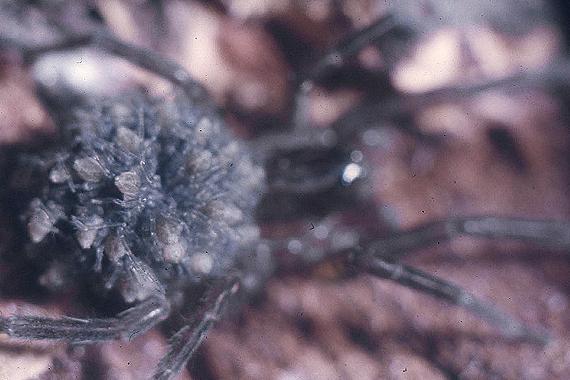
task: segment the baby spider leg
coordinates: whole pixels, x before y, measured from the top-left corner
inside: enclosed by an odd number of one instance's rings
[[[99,319],[82,319],[65,317],[61,318],[51,318],[27,316],[0,317],[0,331],[12,337],[39,340],[63,340],[73,343],[92,343],[117,339],[130,340],[134,337],[149,330],[169,315],[169,304],[167,300],[161,297],[151,297],[137,305],[122,312],[113,318]]]
[[[232,297],[236,294],[239,289],[239,280],[233,279],[207,293],[204,305],[204,311],[194,325],[188,325],[179,330],[170,340],[170,347],[168,352],[161,360],[153,376],[153,380],[168,380],[178,374],[199,347],[206,337],[209,330],[222,315],[224,307]]]
[[[548,340],[547,334],[541,331],[533,330],[491,305],[478,299],[473,295],[452,283],[411,267],[370,256],[362,256],[357,259],[358,264],[363,270],[376,277],[393,281],[408,288],[414,289],[463,308],[486,321],[500,330],[504,336],[513,339],[545,344]]]

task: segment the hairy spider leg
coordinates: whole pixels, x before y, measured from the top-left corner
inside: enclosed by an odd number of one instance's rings
[[[532,329],[488,303],[482,301],[460,287],[452,283],[406,265],[387,261],[369,255],[357,258],[359,266],[368,273],[376,277],[393,281],[405,287],[414,289],[463,308],[486,321],[500,330],[507,338],[543,344],[547,343],[548,337],[545,332]]]
[[[570,248],[570,221],[551,221],[485,216],[477,216],[475,217],[463,217],[427,223],[410,230],[398,232],[391,236],[371,243],[367,249],[366,253],[384,260],[398,260],[408,255],[411,251],[448,241],[460,236],[471,236],[492,239],[502,239],[519,240],[532,243],[551,248],[565,249]]]
[[[504,90],[515,89],[520,92],[521,88],[546,87],[550,86],[554,87],[570,85],[568,72],[570,71],[570,61],[560,61],[538,70],[531,70],[514,74],[500,78],[486,80],[464,85],[442,87],[421,93],[408,94],[404,93],[399,93],[388,96],[380,101],[376,99],[365,100],[352,108],[335,121],[331,126],[337,134],[339,140],[352,139],[361,131],[373,128],[395,128],[423,142],[435,144],[442,142],[442,136],[432,133],[427,133],[414,126],[414,121],[409,119],[409,115],[419,108],[446,102],[455,102],[472,97],[485,91],[496,89]]]
[[[398,94],[378,102],[376,98],[371,101],[366,101],[349,111],[333,124],[333,128],[339,133],[339,138],[343,140],[343,135],[353,136],[356,131],[378,124],[383,121],[392,121],[400,119],[419,107],[447,101],[454,101],[472,96],[491,89],[503,89],[527,87],[533,87],[548,84],[552,86],[568,85],[568,74],[570,70],[570,64],[566,59],[553,63],[544,68],[516,73],[501,78],[493,79],[467,85],[445,87],[417,94]],[[310,70],[307,75],[298,80],[297,89],[294,105],[294,126],[296,131],[301,130],[308,125],[309,99],[308,94],[313,87],[313,83],[329,71],[342,66],[347,60],[355,55],[367,46],[385,36],[403,24],[394,15],[386,15],[378,19],[365,28],[354,32],[324,54]],[[440,136],[427,134],[415,128],[408,119],[403,123],[394,123],[397,128],[423,141],[430,142],[440,142]]]
[[[52,43],[30,46],[15,40],[0,36],[0,43],[19,49],[27,62],[32,62],[45,53],[69,50],[86,46],[92,46],[112,55],[119,57],[146,70],[164,78],[179,86],[193,99],[202,99],[208,96],[203,86],[192,78],[188,71],[179,64],[164,57],[151,50],[135,46],[119,39],[111,33],[104,30],[98,30],[87,33],[76,33],[70,32],[60,40]]]
[[[395,263],[415,250],[450,240],[460,236],[482,237],[492,239],[504,239],[519,240],[553,248],[570,248],[570,222],[534,220],[485,216],[457,218],[427,223],[411,230],[399,232],[388,238],[372,242],[357,259],[360,266],[366,271],[380,278],[389,279],[407,287],[412,288],[445,300],[462,307],[486,320],[497,327],[508,337],[543,343],[547,342],[547,334],[532,330],[490,305],[478,300],[471,294],[457,286],[436,277],[407,266]]]
[[[297,79],[296,88],[297,89],[293,107],[293,123],[294,129],[302,129],[308,127],[308,115],[310,106],[309,93],[313,87],[312,83],[320,77],[331,70],[342,66],[344,62],[359,52],[365,47],[392,30],[397,26],[395,18],[391,14],[378,19],[365,28],[356,31],[352,33],[318,59],[317,63],[311,67],[307,74],[303,75]]]
[[[568,83],[567,74],[570,68],[569,62],[560,61],[538,70],[516,73],[505,77],[483,81],[466,85],[448,86],[417,94],[398,94],[388,97],[380,102],[375,99],[363,102],[349,110],[330,126],[339,141],[352,140],[358,136],[358,132],[371,127],[394,127],[426,143],[441,143],[441,135],[426,133],[413,126],[413,121],[403,119],[414,109],[443,102],[461,100],[491,89],[504,89],[539,86],[546,84],[559,85]],[[307,74],[298,81],[294,109],[294,133],[289,132],[272,134],[260,137],[261,149],[267,153],[279,147],[287,146],[291,149],[300,149],[311,143],[322,144],[324,134],[330,130],[319,131],[321,136],[308,129],[309,94],[315,80],[326,71],[337,67],[360,50],[392,30],[398,25],[394,17],[387,16],[379,19],[366,28],[355,32],[322,56]]]
[[[368,26],[362,29],[357,30],[353,32],[346,37],[322,56],[310,71],[306,79],[312,80],[320,76],[327,70],[335,67],[339,67],[343,65],[345,61],[358,53],[364,48],[376,41],[395,29],[398,25],[397,19],[392,15],[387,15],[377,19]]]
[[[27,316],[0,317],[0,331],[12,337],[39,340],[63,340],[75,343],[93,343],[111,340],[130,340],[134,337],[147,331],[168,317],[170,307],[168,301],[161,297],[151,297],[135,306],[124,311],[113,318],[97,319],[82,319],[66,317],[58,318],[51,318]]]
[[[204,305],[205,309],[200,318],[193,326],[188,325],[179,330],[170,340],[170,347],[168,353],[161,360],[153,376],[153,380],[168,380],[173,378],[182,369],[198,348],[206,337],[209,330],[222,315],[224,307],[232,297],[239,289],[239,280],[228,281],[224,286],[219,287],[214,291],[208,292]]]
[[[298,82],[294,106],[294,125],[297,130],[307,126],[309,103],[308,95],[313,87],[313,83],[328,72],[343,65],[349,59],[371,44],[395,30],[398,26],[402,25],[394,15],[387,15],[377,19],[368,26],[350,34],[339,43],[324,54]],[[520,73],[503,78],[491,80],[468,86],[448,87],[423,93],[389,99],[387,103],[383,102],[379,107],[373,107],[369,104],[364,103],[367,117],[377,123],[378,119],[387,120],[400,116],[426,102],[433,103],[455,99],[459,97],[467,97],[492,88],[534,84],[548,78],[549,70],[526,74]],[[339,124],[361,125],[363,123],[346,123],[352,119],[350,115],[362,115],[363,108],[347,113],[348,119]],[[409,128],[403,129],[417,137],[431,137]]]

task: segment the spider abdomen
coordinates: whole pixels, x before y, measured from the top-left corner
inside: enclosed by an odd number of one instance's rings
[[[41,248],[54,264],[65,262],[92,272],[101,273],[107,287],[123,284],[119,288],[127,301],[144,298],[166,281],[184,276],[193,281],[222,275],[231,267],[242,248],[257,238],[258,232],[252,216],[263,186],[264,173],[261,167],[253,163],[244,147],[233,139],[212,107],[195,102],[182,95],[156,100],[140,95],[131,95],[124,98],[98,101],[76,111],[74,121],[61,127],[58,144],[33,155],[24,155],[20,161],[32,169],[36,190],[24,216],[32,248]],[[133,273],[132,266],[139,267],[138,273]],[[68,268],[70,272],[77,272],[77,268]],[[141,272],[149,275],[139,279]]]

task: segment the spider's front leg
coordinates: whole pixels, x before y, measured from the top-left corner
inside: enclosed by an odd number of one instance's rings
[[[0,331],[12,337],[18,338],[40,340],[61,340],[73,343],[94,343],[103,341],[123,339],[130,340],[134,337],[149,330],[167,317],[170,309],[168,301],[162,297],[152,297],[143,301],[139,304],[120,313],[117,317],[101,319],[82,319],[66,317],[60,318],[51,318],[27,316],[0,317]]]
[[[322,56],[312,68],[307,77],[308,80],[314,80],[326,74],[329,70],[343,66],[346,60],[352,58],[367,46],[384,37],[395,30],[400,26],[402,28],[401,20],[397,20],[397,18],[390,14],[379,18],[368,26],[353,32],[346,37]]]
[[[309,94],[315,83],[317,83],[332,72],[340,68],[349,60],[359,53],[362,49],[385,36],[398,27],[398,22],[391,14],[378,19],[365,28],[353,32],[322,55],[306,72],[298,73],[295,79],[296,81],[295,86],[297,90],[293,106],[293,125],[296,131],[302,131],[308,126],[310,103]]]
[[[153,51],[148,49],[132,45],[121,40],[111,33],[103,29],[98,29],[93,31],[82,33],[69,32],[63,37],[54,42],[40,45],[30,45],[14,39],[0,36],[0,47],[4,45],[19,50],[27,63],[32,63],[39,57],[47,53],[65,51],[90,46],[101,50],[109,54],[123,59],[150,72],[166,79],[172,83],[179,86],[193,99],[203,99],[207,97],[205,88],[192,78],[185,68],[171,60],[165,58]]]

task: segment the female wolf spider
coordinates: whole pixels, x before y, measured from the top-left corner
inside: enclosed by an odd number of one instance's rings
[[[292,241],[268,241],[260,238],[256,218],[277,218],[282,204],[296,212],[321,199],[312,211],[329,214],[340,200],[357,204],[366,196],[357,186],[366,179],[364,166],[351,161],[347,152],[360,131],[353,118],[365,110],[374,117],[397,120],[413,106],[476,93],[485,89],[512,84],[534,85],[557,77],[563,70],[554,69],[460,88],[448,88],[418,95],[403,95],[390,88],[380,103],[362,105],[344,117],[345,122],[325,129],[309,129],[303,112],[308,101],[304,88],[339,69],[364,47],[389,35],[400,24],[390,15],[353,34],[329,51],[305,75],[299,75],[293,131],[266,134],[245,144],[232,138],[204,90],[181,66],[147,50],[123,42],[101,27],[80,32],[63,29],[59,40],[38,46],[0,35],[1,44],[19,51],[28,63],[45,53],[90,45],[120,57],[169,80],[181,90],[166,99],[152,99],[138,92],[121,98],[88,100],[70,112],[53,115],[61,124],[57,141],[38,151],[18,153],[2,182],[8,184],[4,196],[5,208],[21,221],[22,234],[27,236],[25,259],[60,281],[77,281],[131,306],[113,318],[51,318],[17,315],[0,317],[0,332],[14,338],[58,340],[85,344],[119,339],[130,340],[168,318],[187,292],[203,289],[203,301],[194,323],[184,326],[172,337],[167,355],[160,362],[152,378],[167,379],[174,377],[190,359],[229,303],[259,288],[280,263],[270,252],[268,261],[259,258],[269,249],[275,251]],[[386,279],[465,308],[499,329],[506,338],[542,343],[548,340],[546,333],[528,327],[452,283],[399,263],[402,258],[416,250],[464,235],[496,239],[514,239],[557,248],[570,249],[570,223],[474,215],[434,222],[409,230],[396,231],[384,238],[356,231],[354,238],[324,242],[305,236],[294,240],[297,256],[305,268],[333,261],[354,271]],[[407,131],[420,138],[432,138],[412,129]],[[294,203],[298,197],[304,200],[303,206]]]

